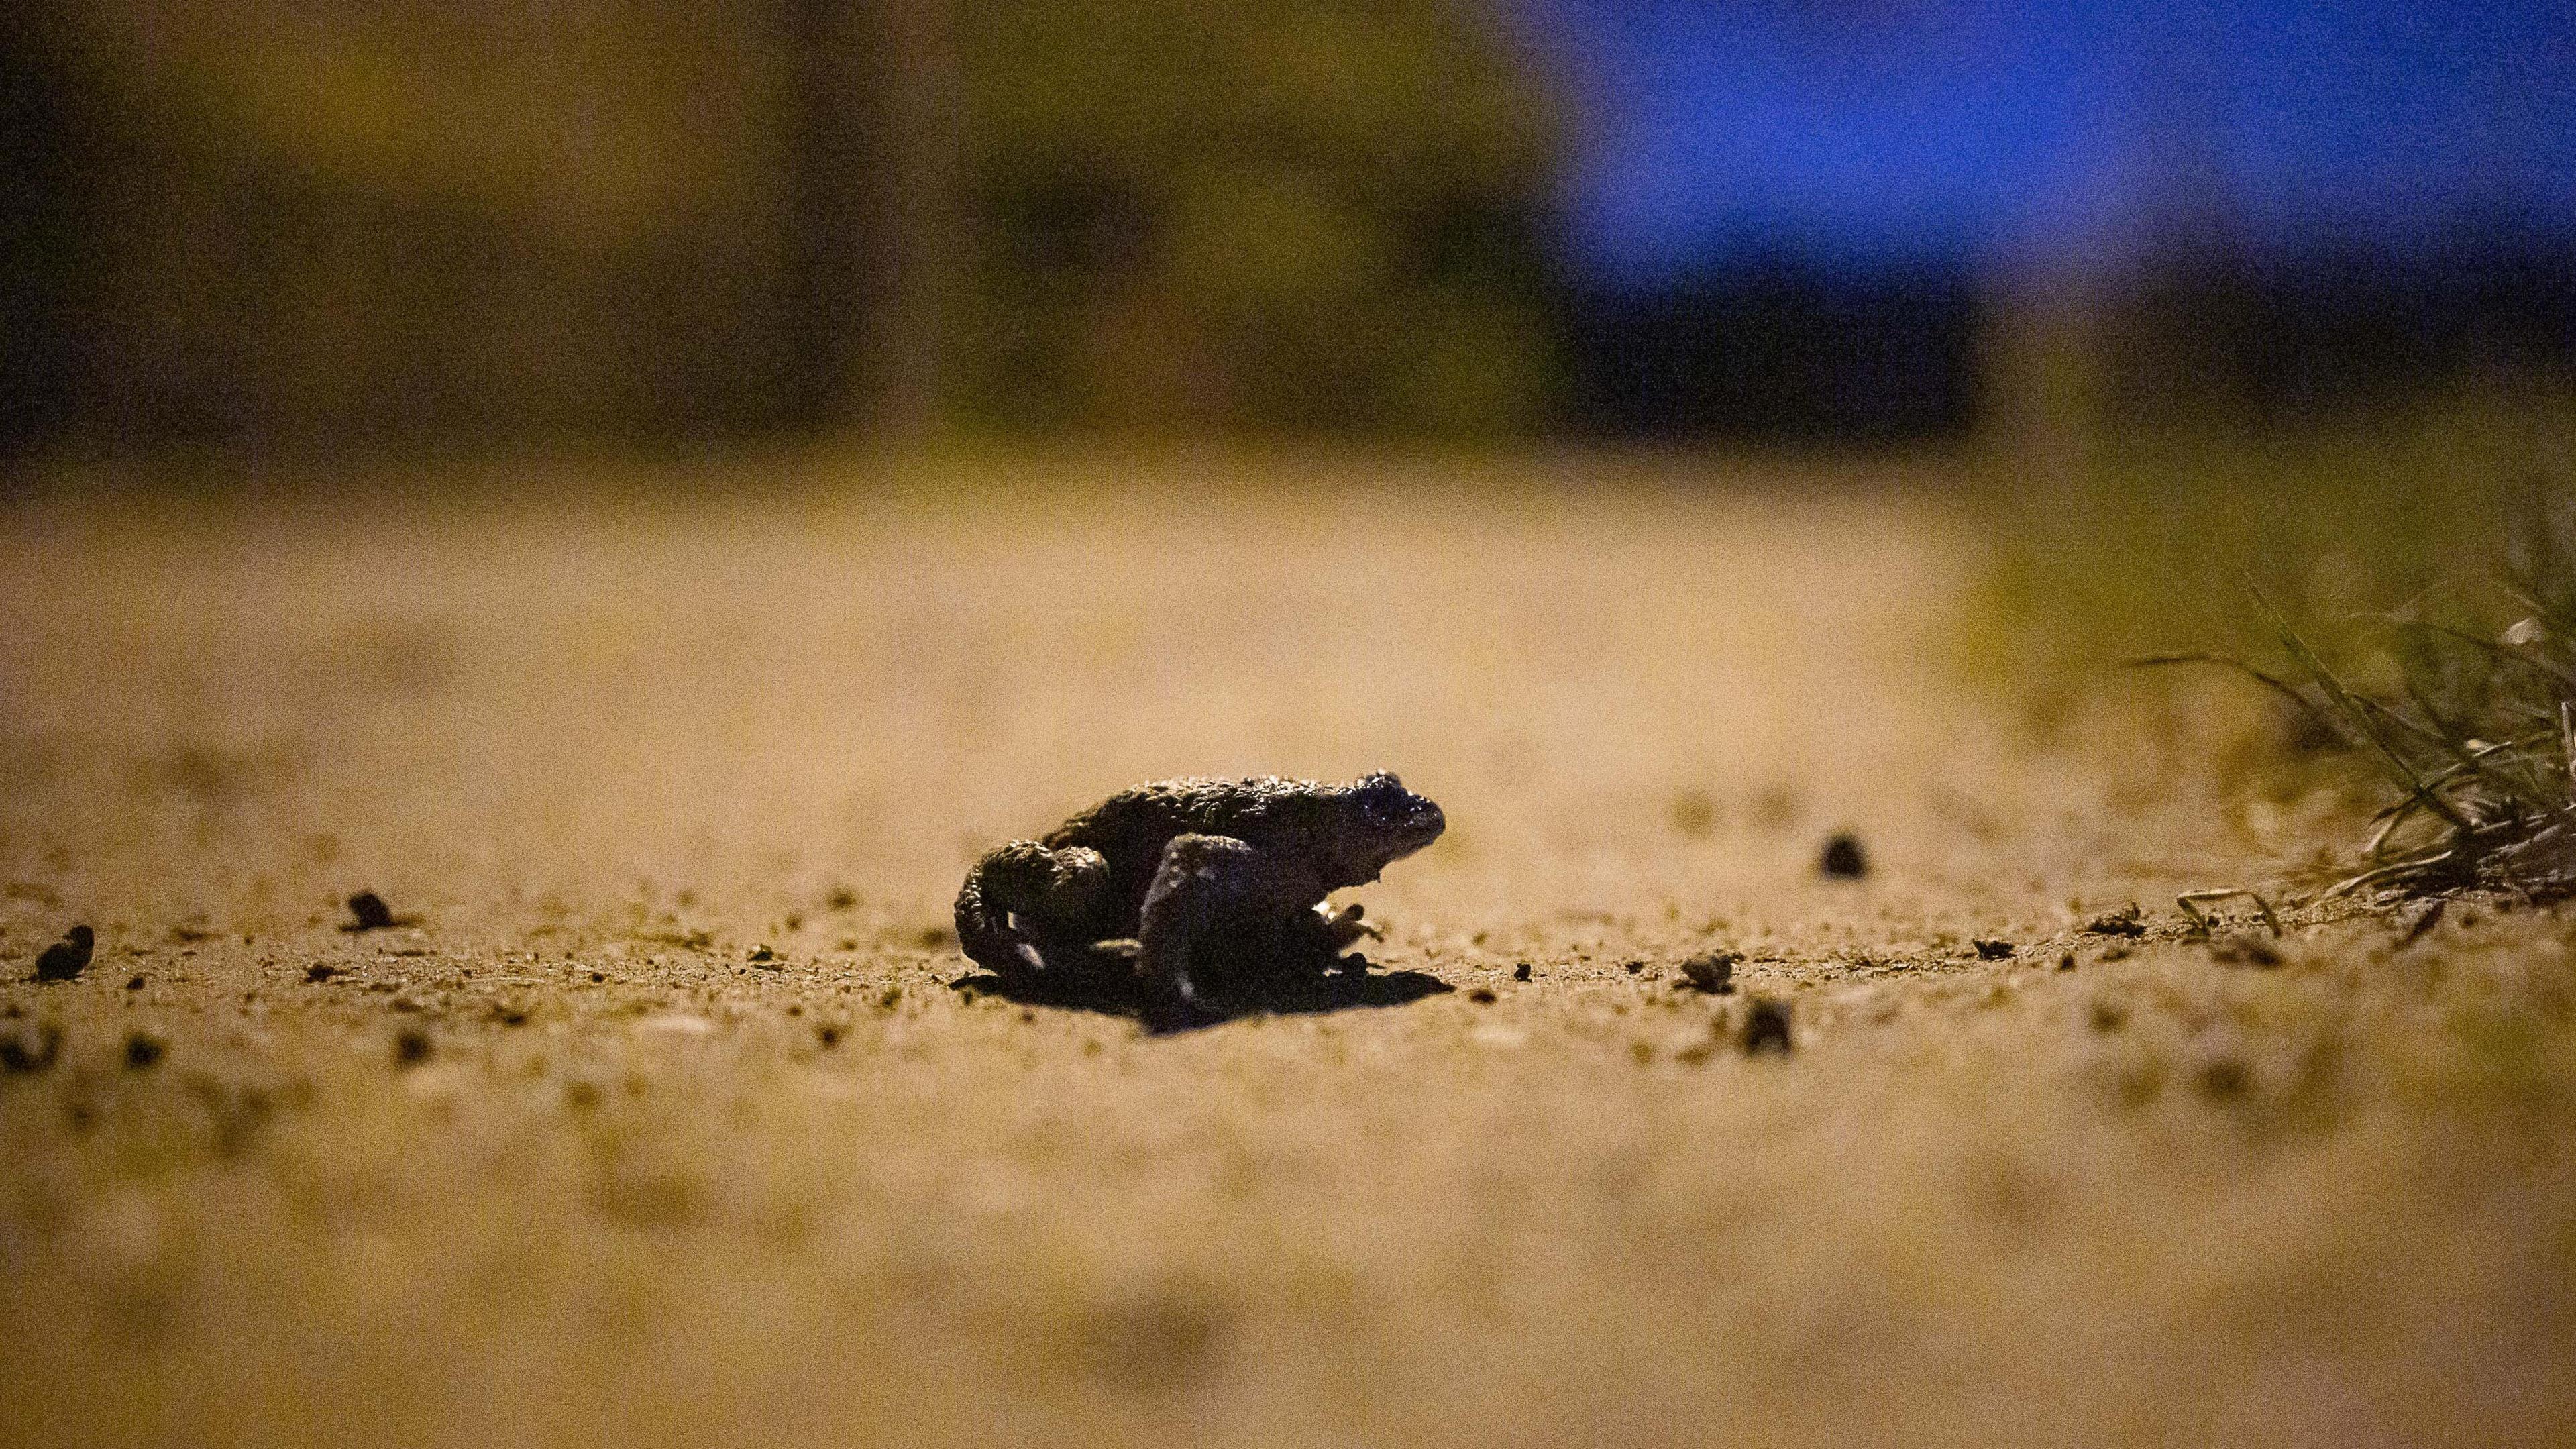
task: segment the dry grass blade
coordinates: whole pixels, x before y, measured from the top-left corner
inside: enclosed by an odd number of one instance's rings
[[[2211,932],[2214,925],[2213,918],[2201,908],[2225,900],[2241,898],[2251,900],[2275,938],[2285,935],[2285,928],[2278,914],[2264,895],[2250,888],[2229,887],[2206,889],[2182,893],[2176,897],[2177,904],[2193,924],[2194,929],[2203,934]]]
[[[2381,730],[2372,712],[2372,703],[2353,693],[2305,640],[2261,589],[2248,580],[2246,585],[2251,601],[2287,652],[2320,690],[2328,704],[2353,726],[2349,737],[2357,737],[2382,759],[2398,781],[2429,810],[2457,829],[2468,830],[2472,823],[2435,792],[2420,771],[2402,755]]]
[[[2368,760],[2399,796],[2375,814],[2361,869],[2331,886],[2328,897],[2381,888],[2419,896],[2478,884],[2532,892],[2576,891],[2576,688],[2576,509],[2537,510],[2531,538],[2517,540],[2516,566],[2493,595],[2510,601],[2521,616],[2501,630],[2471,616],[2463,623],[2406,616],[2377,619],[2369,641],[2379,666],[2356,676],[2390,681],[2372,688],[2357,687],[2258,587],[2246,585],[2252,607],[2293,667],[2276,674],[2221,653],[2165,654],[2135,661],[2139,665],[2215,663],[2244,675],[2293,703],[2351,755]],[[2233,893],[2194,893],[2182,902],[2197,922],[2200,903]]]

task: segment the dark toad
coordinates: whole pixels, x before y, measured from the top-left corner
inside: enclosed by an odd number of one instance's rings
[[[1179,779],[1147,784],[1116,794],[1038,841],[1014,841],[990,852],[969,871],[954,906],[957,937],[966,955],[1005,980],[1132,971],[1143,993],[1149,1019],[1168,1023],[1207,1018],[1197,975],[1323,970],[1370,929],[1355,904],[1334,912],[1324,902],[1330,891],[1375,882],[1387,865],[1431,845],[1446,825],[1438,805],[1408,791],[1393,774],[1375,773],[1347,786],[1268,777],[1239,780]]]

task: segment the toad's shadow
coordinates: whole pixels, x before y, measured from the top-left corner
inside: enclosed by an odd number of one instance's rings
[[[1319,1014],[1351,1009],[1397,1006],[1456,989],[1428,973],[1408,970],[1377,972],[1350,970],[1331,973],[1290,973],[1246,979],[1223,978],[1201,982],[1203,1013],[1185,1022],[1169,1021],[1147,1012],[1144,995],[1133,978],[1107,973],[1008,978],[987,972],[974,973],[949,983],[956,991],[987,994],[1026,1005],[1090,1011],[1140,1020],[1150,1034],[1165,1035],[1257,1015]]]

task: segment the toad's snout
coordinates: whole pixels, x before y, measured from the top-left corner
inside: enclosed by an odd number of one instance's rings
[[[1437,803],[1421,798],[1407,821],[1404,836],[1409,851],[1419,850],[1433,843],[1445,830],[1445,816]]]

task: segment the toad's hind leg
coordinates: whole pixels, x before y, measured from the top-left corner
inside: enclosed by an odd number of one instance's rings
[[[1193,954],[1209,926],[1257,889],[1259,853],[1243,840],[1220,835],[1182,834],[1167,843],[1141,908],[1137,970],[1148,1001],[1149,1024],[1183,1025],[1212,1019],[1190,974]]]
[[[1001,976],[1023,976],[1076,964],[1062,959],[1108,879],[1108,863],[1098,851],[1082,847],[1051,849],[1035,841],[1014,841],[989,852],[969,873],[956,900],[953,918],[962,951],[979,964]]]

